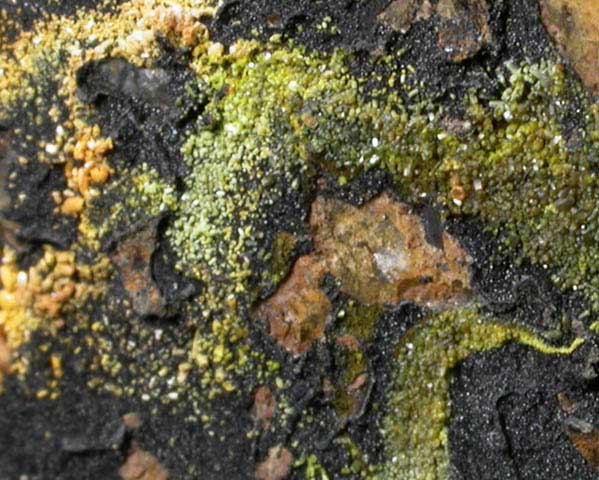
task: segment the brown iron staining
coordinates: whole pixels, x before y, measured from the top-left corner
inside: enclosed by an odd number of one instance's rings
[[[378,19],[380,22],[393,30],[404,34],[409,31],[413,22],[422,19],[430,17],[432,6],[428,0],[421,1],[417,0],[394,0],[379,14]]]
[[[267,457],[264,461],[257,465],[255,477],[259,480],[283,480],[289,476],[294,459],[293,455],[285,448],[278,444],[277,446],[270,448]]]
[[[540,0],[542,20],[548,32],[557,44],[562,54],[571,62],[573,67],[584,83],[592,92],[595,96],[599,96],[599,8],[596,0]]]
[[[431,18],[435,13],[438,24],[438,45],[449,55],[451,60],[459,63],[473,56],[493,40],[489,26],[489,10],[486,0],[441,0],[433,6],[429,0],[394,0],[379,14],[378,19],[382,24],[395,31],[405,34],[410,30],[413,23]]]
[[[131,300],[134,311],[141,316],[163,316],[165,312],[165,301],[158,286],[152,276],[152,269],[151,265],[152,257],[156,247],[156,240],[158,220],[154,220],[138,231],[132,234],[120,243],[113,259],[119,271],[123,285]]]
[[[123,480],[168,480],[169,476],[167,470],[163,467],[155,456],[143,450],[134,442],[124,465],[118,471],[119,477]]]
[[[568,432],[568,437],[572,443],[587,462],[592,465],[595,469],[599,469],[599,432],[595,430],[587,433]]]
[[[383,194],[359,208],[339,200],[319,197],[313,202],[310,223],[316,252],[298,259],[290,275],[273,296],[257,308],[257,316],[267,321],[271,334],[283,348],[294,355],[301,355],[323,334],[331,313],[332,305],[319,286],[326,272],[332,274],[339,283],[339,289],[364,305],[397,305],[405,301],[432,308],[441,308],[466,302],[469,294],[471,260],[454,238],[446,232],[442,232],[439,246],[433,246],[427,241],[425,229],[419,216],[413,213],[409,206],[395,201],[387,194]]]
[[[440,0],[437,6],[437,12],[441,19],[441,24],[438,35],[438,44],[444,51],[448,53],[454,62],[461,62],[473,56],[480,51],[483,47],[491,42],[492,37],[488,22],[489,18],[488,6],[485,0],[468,0],[464,1],[454,0]]]
[[[443,231],[442,249],[429,244],[420,217],[412,212],[409,206],[395,201],[386,193],[358,208],[338,200],[319,197],[312,206],[311,222],[316,250],[323,259],[328,271],[340,281],[341,290],[364,304],[398,304],[405,301],[435,308],[461,303],[466,298],[469,284],[469,267],[471,260],[455,239]]]
[[[579,404],[570,398],[565,392],[561,392],[557,396],[558,403],[562,411],[568,415],[565,422],[566,425],[565,430],[570,441],[584,459],[597,470],[599,470],[599,430],[589,423],[573,415],[578,411]]]
[[[268,322],[270,335],[278,341],[286,350],[294,355],[300,355],[309,349],[312,344],[324,334],[326,324],[331,312],[332,306],[326,295],[320,288],[320,283],[326,273],[325,265],[318,256],[311,255],[299,258],[295,264],[288,279],[283,283],[272,297],[258,308],[257,314],[259,318],[265,318]]]
[[[254,395],[254,404],[252,408],[252,415],[256,422],[264,431],[269,429],[276,410],[276,401],[271,390],[266,386],[260,386],[256,391]]]
[[[574,419],[567,422],[566,432],[570,441],[586,461],[596,469],[599,470],[599,431],[591,425],[581,420]]]

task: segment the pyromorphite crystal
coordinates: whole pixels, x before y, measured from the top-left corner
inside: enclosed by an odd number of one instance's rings
[[[405,200],[401,207],[382,196],[360,207],[320,196],[313,206],[314,252],[300,260],[288,280],[278,287],[289,302],[272,302],[268,321],[272,334],[291,355],[302,355],[323,333],[337,306],[319,284],[327,272],[334,276],[342,293],[365,304],[347,312],[343,337],[337,338],[342,364],[336,406],[347,419],[361,408],[366,385],[372,381],[366,347],[353,348],[352,343],[372,341],[380,311],[404,300],[432,307],[454,307],[468,290],[468,257],[450,235],[443,235],[439,246],[424,245],[424,232],[407,206],[432,197],[449,213],[474,215],[519,257],[553,269],[558,286],[579,289],[599,308],[598,181],[595,172],[599,149],[598,113],[578,87],[568,84],[563,68],[553,63],[502,65],[488,75],[497,77],[495,98],[473,90],[465,98],[460,117],[417,88],[418,80],[409,79],[410,65],[392,67],[403,60],[389,56],[368,71],[388,71],[388,77],[362,79],[350,73],[352,55],[311,53],[292,44],[240,41],[230,46],[210,42],[200,21],[206,13],[195,1],[126,2],[111,15],[83,13],[79,18],[41,21],[9,47],[0,46],[0,120],[8,126],[17,114],[14,106],[36,101],[49,91],[48,79],[61,79],[48,111],[49,139],[41,139],[39,155],[22,161],[68,161],[77,169],[65,170],[72,200],[62,203],[62,213],[81,216],[79,248],[96,247],[122,222],[131,223],[168,213],[173,217],[163,242],[170,242],[180,271],[203,282],[200,296],[190,300],[184,323],[197,331],[186,344],[200,372],[198,393],[211,397],[248,383],[235,381],[238,375],[280,372],[249,340],[250,313],[265,275],[272,283],[272,272],[257,271],[274,255],[275,280],[284,281],[285,263],[294,247],[270,244],[269,213],[290,199],[289,191],[309,190],[304,198],[311,198],[322,181],[352,187],[352,181],[367,170],[382,169],[396,182],[388,187]],[[190,70],[197,75],[196,117],[187,125],[182,156],[188,172],[176,189],[151,168],[143,165],[131,170],[107,168],[110,139],[102,146],[97,135],[85,136],[82,120],[93,107],[83,105],[77,95],[77,71],[87,62],[123,57],[136,65],[151,68],[159,53],[158,37],[166,37],[177,46],[190,47]],[[552,354],[567,354],[574,348],[558,349],[546,345],[522,328],[494,323],[472,308],[435,314],[401,341],[385,427],[388,458],[382,478],[408,479],[446,478],[450,370],[473,352],[497,348],[513,340]],[[455,43],[455,29],[440,31],[439,42],[457,51],[454,60],[463,60],[489,41],[486,1],[471,19],[481,37]],[[70,277],[86,272],[73,263],[55,275],[57,287],[36,298],[38,307],[51,317],[62,309],[61,298],[78,298]],[[21,288],[16,271],[5,259],[4,310],[23,322],[29,321],[22,303],[10,296]],[[157,376],[140,361],[139,385],[129,389],[133,395],[157,392],[152,382],[169,375],[161,364]],[[407,29],[401,17],[418,15],[411,1],[405,9],[396,2],[381,18],[399,31]],[[582,113],[578,131],[562,128],[572,104]],[[306,456],[308,477],[327,477],[315,455]],[[455,2],[436,2],[435,9],[447,22],[454,18]],[[163,381],[170,401],[182,398],[170,379]],[[94,321],[90,330],[96,334],[119,323]],[[8,317],[1,322],[2,333],[12,348]],[[309,289],[298,294],[298,269]],[[151,254],[146,251],[143,272],[149,278]],[[324,20],[320,30],[334,32],[331,20]],[[103,368],[120,371],[102,356]],[[21,281],[27,286],[36,278],[30,275]],[[167,348],[156,350],[168,360]],[[392,86],[376,91],[372,84]],[[94,208],[109,205],[100,215]]]
[[[116,199],[108,212],[104,203],[93,199],[89,202],[79,227],[82,243],[97,249],[104,240],[113,232],[124,225],[132,228],[141,224],[150,222],[175,209],[177,204],[177,196],[175,192],[175,188],[162,179],[157,172],[146,164],[142,164],[136,169],[120,171],[121,177],[115,180],[104,192],[104,196],[111,196]]]
[[[348,56],[340,52],[328,57],[293,48],[240,41],[217,60],[203,54],[196,58],[193,65],[201,80],[201,88],[211,100],[197,130],[190,136],[183,151],[192,174],[187,178],[178,221],[174,223],[168,235],[180,256],[179,267],[206,279],[225,276],[231,278],[239,291],[252,270],[244,259],[260,253],[255,241],[260,233],[255,227],[271,204],[283,200],[286,190],[310,181],[310,170],[316,165],[346,182],[364,170],[381,167],[394,175],[398,188],[412,201],[431,194],[456,213],[479,214],[491,231],[502,233],[505,244],[540,264],[553,264],[556,268],[555,280],[563,287],[581,286],[594,296],[596,246],[588,240],[597,228],[594,218],[597,177],[585,174],[597,149],[595,118],[591,107],[576,87],[568,88],[561,68],[549,64],[505,66],[497,71],[503,93],[482,105],[475,90],[465,100],[466,116],[453,119],[431,100],[406,105],[394,91],[374,91],[367,101],[361,81],[347,73]],[[578,150],[569,152],[559,124],[561,104],[570,102],[577,96],[588,111],[585,139]],[[405,83],[398,88],[408,93]]]
[[[316,251],[297,260],[289,277],[279,288],[275,294],[257,309],[256,316],[268,322],[270,333],[282,346],[295,355],[303,353],[323,334],[331,309],[330,301],[319,287],[324,276],[328,271],[338,280],[341,290],[365,305],[399,304],[408,301],[425,306],[441,308],[462,303],[468,298],[471,259],[452,236],[441,229],[437,246],[428,242],[421,219],[413,213],[408,205],[395,201],[387,194],[382,194],[359,208],[338,200],[319,197],[312,204],[310,221]]]
[[[520,327],[497,323],[485,318],[473,307],[433,315],[425,322],[412,329],[402,340],[397,353],[394,383],[388,404],[389,412],[385,421],[384,432],[389,460],[382,470],[379,479],[426,480],[444,480],[448,478],[448,454],[447,427],[450,415],[449,392],[452,368],[473,353],[498,348],[509,342],[516,342],[530,346],[546,354],[555,355],[566,355],[572,353],[583,341],[577,338],[569,347],[553,347],[540,340],[527,330]]]
[[[178,255],[178,268],[205,281],[207,289],[201,300],[204,317],[226,315],[231,329],[242,330],[255,294],[251,284],[255,258],[265,258],[263,224],[272,205],[285,201],[288,189],[298,189],[314,180],[313,172],[320,168],[348,182],[363,171],[378,168],[391,172],[402,195],[413,202],[432,194],[452,212],[478,215],[520,257],[528,256],[537,263],[555,266],[557,284],[564,287],[579,286],[593,299],[598,286],[594,273],[599,250],[589,239],[599,226],[592,220],[598,186],[595,176],[584,174],[595,149],[593,112],[588,105],[587,140],[578,152],[569,152],[559,126],[559,104],[571,101],[578,90],[565,88],[563,70],[550,64],[505,66],[497,71],[503,93],[482,105],[474,90],[465,100],[465,118],[452,118],[435,102],[405,103],[396,92],[373,91],[368,99],[361,81],[348,73],[348,56],[340,51],[328,57],[293,47],[244,41],[236,43],[217,57],[198,54],[191,63],[199,78],[198,86],[209,103],[182,150],[189,171],[168,237]],[[379,266],[389,273],[397,272],[397,259],[379,251]],[[204,355],[210,356],[211,345],[222,343],[207,336],[195,338]],[[349,293],[365,300],[365,285],[357,284]],[[400,82],[399,90],[409,95],[408,86]],[[234,298],[234,308],[222,308]]]

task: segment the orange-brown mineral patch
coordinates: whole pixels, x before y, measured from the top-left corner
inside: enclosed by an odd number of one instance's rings
[[[124,465],[118,471],[120,478],[124,480],[167,480],[169,477],[167,470],[162,466],[156,457],[140,448],[135,443],[130,452]]]
[[[93,266],[77,264],[74,252],[58,251],[49,246],[45,246],[43,255],[39,262],[25,270],[20,270],[15,252],[7,248],[3,250],[0,267],[0,371],[6,362],[8,352],[16,352],[20,346],[29,341],[32,332],[36,330],[42,325],[55,330],[60,329],[64,324],[64,315],[75,310],[91,299],[98,298],[103,292],[103,282],[111,272],[106,258]],[[59,370],[55,360],[53,366],[55,371]]]
[[[453,62],[461,62],[473,56],[492,40],[491,32],[489,26],[489,10],[486,0],[440,0],[437,5],[437,12],[441,19],[441,23],[438,33],[438,44],[445,52],[449,53]]]
[[[574,400],[570,398],[566,392],[561,392],[557,394],[557,399],[562,411],[569,416],[566,419],[566,432],[570,441],[586,461],[596,469],[599,469],[599,431],[590,424],[573,416],[579,406]]]
[[[326,295],[320,288],[320,283],[326,272],[330,273],[339,281],[341,290],[365,305],[398,304],[402,302],[411,302],[428,307],[439,308],[464,302],[469,297],[471,259],[454,238],[446,232],[442,233],[441,246],[433,246],[426,239],[426,233],[420,217],[412,212],[409,206],[395,201],[386,193],[358,208],[339,200],[318,197],[313,204],[310,221],[316,252],[298,259],[290,275],[273,296],[259,306],[256,312],[258,317],[267,321],[271,335],[281,346],[294,355],[302,354],[309,349],[313,342],[322,336],[332,307]]]
[[[152,277],[151,262],[156,244],[156,230],[158,222],[154,221],[144,228],[130,236],[121,243],[113,258],[120,273],[123,284],[132,301],[133,308],[140,316],[160,316],[164,314],[165,302],[159,289]]]
[[[312,206],[311,225],[316,249],[326,263],[326,269],[340,281],[342,290],[364,304],[396,304],[407,301],[430,307],[438,307],[463,302],[468,293],[470,282],[469,266],[472,261],[455,239],[445,231],[442,235],[442,249],[428,243],[421,219],[406,205],[395,201],[389,196],[384,194],[358,208],[338,200],[319,197]]]
[[[599,470],[599,432],[595,430],[587,433],[573,432],[568,432],[569,439],[585,460],[595,468]]]
[[[599,3],[595,0],[540,0],[542,17],[544,25],[559,47],[562,52],[571,62],[574,68],[585,84],[595,95],[599,95]]]
[[[318,256],[303,256],[297,260],[289,277],[279,288],[275,295],[260,306],[257,312],[258,316],[267,320],[269,327],[270,335],[274,338],[288,351],[293,354],[298,355],[308,350],[314,341],[323,335],[328,317],[331,310],[331,304],[324,292],[320,289],[319,284],[326,272],[325,265]]]
[[[208,38],[208,31],[206,27],[196,19],[202,15],[202,12],[195,10],[189,11],[189,9],[160,7],[156,9],[153,19],[158,30],[171,41],[172,45],[179,45],[187,48],[196,46],[202,39]]]
[[[268,457],[261,463],[257,465],[255,478],[259,480],[283,480],[289,476],[294,458],[290,451],[280,445],[278,445],[269,449]]]
[[[105,184],[113,173],[107,162],[107,157],[113,149],[113,144],[111,138],[102,138],[100,128],[96,126],[90,127],[79,121],[74,121],[76,133],[63,148],[68,155],[64,166],[67,183],[69,188],[63,192],[53,191],[53,199],[60,207],[60,212],[65,215],[78,216],[83,212],[86,202],[97,194],[96,188]],[[57,135],[56,143],[49,146],[57,148],[64,142],[63,138]]]
[[[269,429],[276,410],[276,401],[270,389],[266,386],[261,386],[256,391],[254,395],[254,404],[252,408],[252,414],[256,421],[260,424],[261,428],[265,430]]]

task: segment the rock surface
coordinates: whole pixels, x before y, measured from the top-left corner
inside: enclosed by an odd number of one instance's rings
[[[429,0],[394,0],[377,16],[379,22],[394,31],[404,34],[408,33],[412,27],[413,23],[430,19],[435,13],[438,23],[438,46],[447,53],[453,62],[459,63],[473,56],[493,40],[489,24],[489,8],[486,0],[469,0],[465,1],[451,0],[441,0],[433,6]]]
[[[599,95],[599,4],[594,0],[540,0],[541,10],[543,22],[548,32],[553,38],[560,50],[571,63],[582,80],[595,96]]]
[[[366,305],[396,305],[407,302],[433,308],[441,308],[465,302],[469,297],[471,259],[454,238],[446,232],[442,232],[439,247],[429,244],[421,218],[413,212],[408,205],[395,201],[387,194],[382,194],[361,207],[355,207],[340,200],[318,197],[312,205],[310,221],[315,249],[315,253],[299,258],[289,277],[270,298],[257,309],[257,316],[268,321],[271,336],[290,353],[299,355],[307,351],[314,342],[323,335],[331,309],[331,303],[319,285],[327,272],[332,274],[339,283],[341,291]]]

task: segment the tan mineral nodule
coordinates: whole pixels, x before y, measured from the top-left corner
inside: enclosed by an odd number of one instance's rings
[[[320,289],[319,285],[326,272],[324,264],[319,257],[311,255],[299,258],[295,264],[289,277],[269,300],[260,306],[257,312],[258,316],[267,320],[269,324],[269,332],[286,350],[295,355],[300,355],[309,349],[313,342],[322,336],[332,307],[325,293]]]
[[[285,448],[280,445],[278,445],[269,449],[268,456],[263,462],[257,465],[255,478],[258,480],[283,480],[289,476],[294,459],[293,455]]]
[[[271,427],[271,422],[274,416],[276,408],[276,401],[270,389],[266,386],[260,386],[256,391],[254,395],[254,404],[252,408],[252,415],[263,430],[267,430]]]
[[[316,249],[325,262],[327,270],[341,282],[341,290],[364,304],[398,304],[402,302],[411,302],[424,306],[435,308],[462,303],[467,296],[470,283],[470,258],[455,239],[446,232],[442,233],[442,249],[428,243],[421,218],[412,212],[408,205],[394,201],[389,195],[384,194],[358,208],[338,200],[319,197],[312,206],[311,225]]]
[[[540,0],[542,20],[548,32],[556,43],[565,57],[569,59],[573,67],[584,83],[592,92],[595,96],[599,96],[599,2],[595,0]]]
[[[113,257],[115,263],[120,273],[123,284],[132,301],[133,308],[140,316],[160,316],[164,314],[165,302],[159,288],[152,277],[151,262],[156,246],[156,240],[158,220],[154,220],[139,231],[131,235],[122,242]]]
[[[438,33],[438,46],[449,55],[452,61],[459,63],[475,55],[486,45],[492,42],[492,36],[489,24],[489,8],[486,0],[440,0],[434,5],[428,0],[394,0],[388,4],[378,17],[380,23],[397,32],[405,34],[409,31],[414,23],[431,18],[435,13],[438,23],[436,29]]]
[[[433,246],[428,242],[421,218],[407,205],[396,201],[386,194],[382,194],[361,207],[356,207],[339,200],[319,197],[313,202],[310,223],[316,252],[298,259],[289,277],[272,297],[258,307],[257,316],[268,322],[271,336],[290,353],[298,355],[307,351],[314,342],[323,335],[332,308],[330,302],[319,286],[326,272],[332,274],[339,282],[341,291],[366,305],[397,305],[403,302],[410,302],[430,308],[442,308],[463,303],[469,298],[471,258],[448,232],[442,232],[441,245]]]
[[[571,442],[586,461],[596,469],[599,469],[599,432],[594,431],[589,433],[577,433],[569,432],[568,436]]]
[[[119,476],[122,480],[168,480],[169,476],[168,472],[160,463],[156,457],[140,448],[134,443],[125,462],[120,468],[118,472]]]
[[[394,0],[379,14],[378,19],[382,24],[387,26],[393,30],[403,33],[407,33],[410,29],[416,15],[420,2],[416,0]]]
[[[492,37],[489,25],[489,10],[486,0],[440,0],[437,5],[437,12],[441,19],[438,35],[438,46],[448,53],[453,61],[458,63],[474,56],[487,44],[491,43]]]

